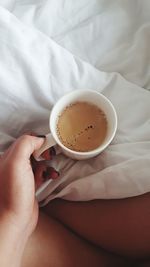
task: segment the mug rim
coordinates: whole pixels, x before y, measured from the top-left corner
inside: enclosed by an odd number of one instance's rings
[[[52,135],[58,145],[62,148],[68,152],[73,154],[77,156],[88,156],[102,152],[105,149],[105,147],[106,149],[113,139],[116,133],[117,129],[118,120],[116,111],[113,105],[109,99],[101,93],[97,92],[98,91],[91,90],[85,89],[87,90],[76,89],[66,94],[59,99],[54,106],[51,111],[51,113],[49,119],[49,127]],[[62,101],[67,97],[70,95],[77,94],[81,92],[82,93],[89,93],[96,94],[109,104],[113,112],[113,115],[115,119],[115,122],[113,132],[107,143],[103,145],[104,144],[102,144],[95,149],[88,151],[86,151],[82,152],[73,150],[65,146],[60,140],[57,134],[56,129],[54,132],[54,127],[51,127],[51,121],[56,108],[60,103]],[[95,105],[97,106],[96,103]]]

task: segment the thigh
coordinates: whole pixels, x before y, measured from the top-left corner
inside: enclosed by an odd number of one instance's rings
[[[56,218],[78,234],[94,244],[98,245],[103,248],[107,250],[121,255],[135,258],[140,259],[149,257],[150,253],[150,230],[149,232],[150,224],[150,193],[144,195],[136,197],[126,199],[116,200],[98,200],[86,202],[73,202],[62,200],[56,200],[44,207],[45,212]]]
[[[89,267],[93,266],[94,267],[105,266],[109,267],[116,266],[130,266],[128,261],[126,261],[122,258],[106,252],[90,244],[77,236],[60,223],[53,219],[48,217],[41,213],[39,218],[39,222],[37,227],[30,239],[25,250],[22,263],[22,267],[42,267],[40,266],[49,267]]]

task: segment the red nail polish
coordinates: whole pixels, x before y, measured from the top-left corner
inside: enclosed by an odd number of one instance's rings
[[[42,138],[46,138],[46,136],[44,135],[37,135],[37,137]]]
[[[57,179],[59,176],[59,172],[57,171],[53,171],[51,175],[51,179]]]
[[[54,169],[53,167],[48,167],[46,171],[48,176],[52,179],[55,179],[59,177],[59,172]]]
[[[41,156],[43,158],[46,160],[52,160],[52,156],[49,154],[49,150],[47,150],[43,152]]]

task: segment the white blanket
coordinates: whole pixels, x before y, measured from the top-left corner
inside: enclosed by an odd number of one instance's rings
[[[48,133],[48,121],[50,110],[55,102],[64,94],[74,89],[90,89],[97,90],[107,96],[113,103],[117,111],[119,122],[116,136],[112,143],[104,152],[94,159],[82,162],[69,159],[62,155],[58,155],[56,159],[52,164],[60,171],[61,175],[59,179],[51,183],[39,196],[39,201],[45,200],[45,203],[56,197],[60,197],[71,200],[89,200],[98,198],[122,198],[141,194],[150,191],[150,99],[149,54],[150,38],[149,34],[150,26],[150,2],[145,0],[138,1],[118,0],[111,1],[107,0],[82,0],[78,1],[68,0],[25,0],[19,1],[7,0],[0,0],[0,141],[0,149],[2,153],[9,144],[24,132],[33,131],[39,134]]]

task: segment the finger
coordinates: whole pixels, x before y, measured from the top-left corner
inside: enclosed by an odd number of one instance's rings
[[[57,171],[52,167],[47,167],[45,173],[44,171],[43,176],[45,181],[49,179],[53,179],[53,180],[58,178],[59,176],[59,172]]]
[[[36,168],[34,172],[35,177],[36,189],[40,187],[43,183],[50,179],[57,179],[59,177],[59,173],[52,167],[47,166],[43,163],[45,162],[39,162],[38,164],[37,162]]]
[[[22,159],[30,159],[30,157],[33,153],[35,151],[41,147],[44,142],[44,138],[41,138],[28,135],[24,135],[22,136],[16,140],[12,146],[11,153],[12,153],[14,158],[21,160]]]
[[[54,147],[50,147],[50,148],[43,152],[41,156],[43,159],[48,160],[52,160],[53,158],[56,154],[55,148]]]
[[[53,158],[56,154],[55,148],[53,147],[50,148],[42,153],[41,158],[42,156],[43,160],[52,160]],[[31,163],[33,171],[34,172],[36,168],[36,167],[41,161],[34,160],[36,159],[32,156],[31,157],[30,160],[31,158]]]
[[[46,165],[42,162],[40,162],[36,164],[36,167],[34,171],[35,180],[35,184],[36,190],[41,186],[44,181],[43,176],[43,174],[46,170]]]

